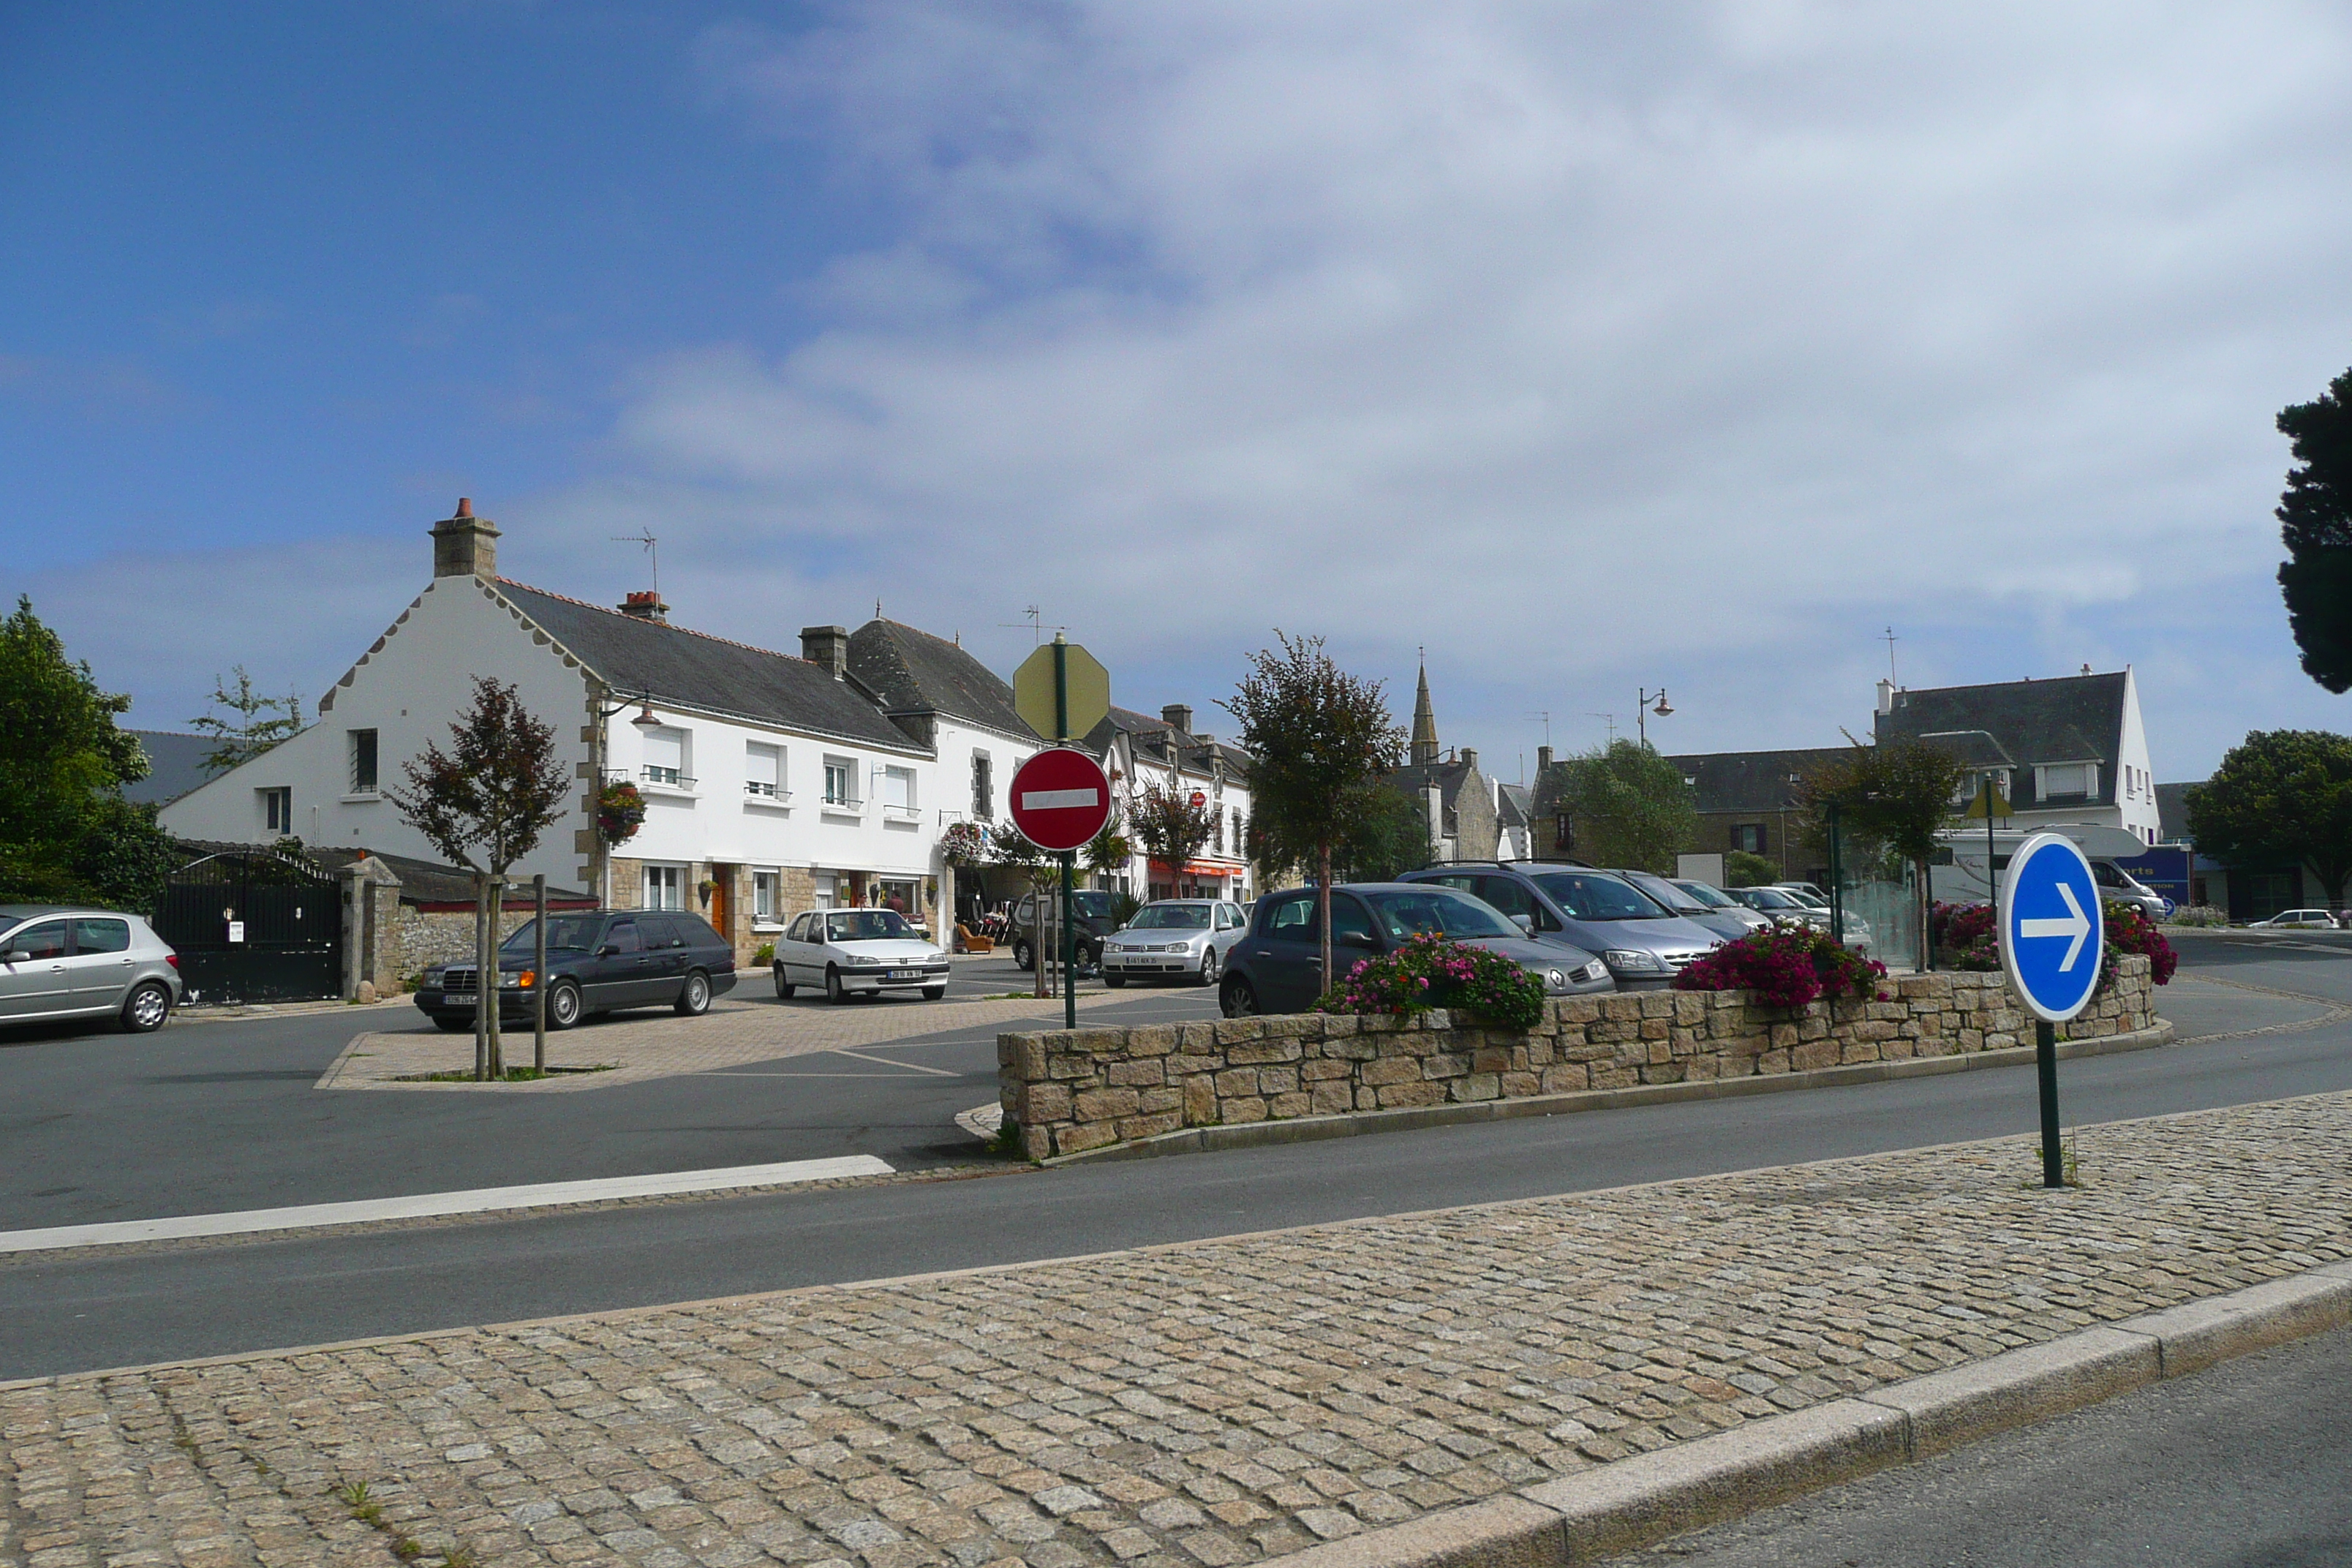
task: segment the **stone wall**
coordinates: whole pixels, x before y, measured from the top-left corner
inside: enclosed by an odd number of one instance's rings
[[[1853,1064],[1976,1053],[2033,1044],[2033,1022],[1998,973],[1938,973],[1882,982],[1883,1001],[1819,1002],[1793,1010],[1753,1005],[1746,992],[1656,992],[1552,1000],[1543,1021],[1524,1033],[1437,1011],[1415,1019],[1302,1015],[1171,1025],[1000,1035],[1000,1100],[1031,1158],[1045,1159],[1195,1127],[1801,1071]],[[2060,1034],[2074,1040],[2137,1031],[2155,1025],[2148,960],[2120,959],[2114,985]]]

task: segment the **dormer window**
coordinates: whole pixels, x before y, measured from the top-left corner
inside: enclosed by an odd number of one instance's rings
[[[2043,800],[2084,799],[2096,794],[2097,764],[2091,763],[2046,764],[2037,768],[2037,793]]]

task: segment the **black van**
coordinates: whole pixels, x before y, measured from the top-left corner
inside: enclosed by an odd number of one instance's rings
[[[544,985],[549,1028],[568,1029],[585,1016],[635,1006],[668,1005],[683,1016],[703,1014],[713,997],[732,989],[737,980],[732,947],[705,921],[691,912],[634,910],[567,911],[548,916],[547,974],[534,973],[535,921],[527,921],[500,945],[499,959],[501,1025],[530,1024],[535,990]],[[476,963],[470,958],[427,968],[415,998],[416,1005],[446,1031],[472,1030],[477,1006]]]

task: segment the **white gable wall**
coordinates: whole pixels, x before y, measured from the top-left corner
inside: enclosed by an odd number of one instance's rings
[[[431,742],[449,748],[449,727],[470,700],[477,674],[514,684],[524,707],[554,730],[555,753],[568,778],[576,778],[590,752],[580,734],[588,712],[585,674],[524,626],[472,576],[437,577],[323,700],[319,721],[294,738],[168,805],[160,818],[166,830],[186,838],[247,843],[268,839],[261,791],[290,789],[293,830],[307,845],[371,849],[436,861],[446,858],[402,818],[387,792],[404,784],[404,766]],[[586,786],[577,784],[563,797],[564,818],[545,831],[536,849],[510,872],[524,877],[542,872],[560,887],[578,883],[574,832],[589,821],[581,805]],[[377,731],[378,790],[371,795],[351,789],[351,732],[370,728]]]
[[[2126,666],[2116,790],[2119,825],[2147,843],[2154,844],[2160,837],[2160,823],[2150,757],[2137,690],[2136,673]]]

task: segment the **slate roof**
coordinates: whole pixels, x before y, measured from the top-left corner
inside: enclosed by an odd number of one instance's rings
[[[1966,766],[1979,769],[2011,768],[2016,766],[2016,760],[1990,732],[1980,730],[1922,733],[1917,738],[1924,743],[1932,745],[1952,755]]]
[[[1383,782],[1418,802],[1423,799],[1425,790],[1433,784],[1440,790],[1444,821],[1440,831],[1448,834],[1458,832],[1459,796],[1473,770],[1472,763],[1458,760],[1399,767],[1383,775]]]
[[[210,780],[219,770],[205,766],[202,759],[217,743],[212,737],[142,730],[131,730],[152,764],[146,778],[121,787],[123,798],[137,803],[168,804]]]
[[[1530,822],[1533,804],[1532,792],[1528,786],[1511,784],[1498,784],[1497,814],[1498,825],[1507,827],[1525,826]]]
[[[1179,750],[1181,766],[1206,774],[1213,758],[1222,761],[1229,776],[1244,779],[1253,762],[1248,752],[1220,742],[1205,741],[1192,731],[1177,731],[1161,718],[1113,705],[1108,716],[1086,737],[1087,746],[1098,752],[1106,752],[1115,732],[1127,732],[1139,753],[1164,763],[1172,745]]]
[[[901,751],[921,750],[880,712],[857,682],[838,680],[800,657],[757,647],[637,617],[499,578],[495,590],[622,695],[649,692],[655,699],[684,707]]]
[[[1994,737],[2022,771],[2051,763],[2095,762],[2100,764],[2097,795],[2063,804],[2114,805],[2128,675],[2116,673],[1895,692],[1894,711],[1875,717],[1875,737],[1882,742],[1958,731],[1983,731]],[[2015,803],[2024,807],[2034,785],[2030,772],[2016,781]]]
[[[1667,758],[1693,784],[1696,808],[1702,813],[1771,814],[1788,808],[1802,786],[1791,779],[1808,777],[1852,753],[1852,746],[1677,755]]]
[[[1021,739],[1034,733],[1015,710],[1012,687],[959,645],[910,626],[877,617],[856,630],[849,639],[848,669],[890,713],[932,713],[976,723]]]
[[[333,872],[362,858],[374,858],[400,879],[400,901],[413,905],[462,905],[470,907],[475,897],[471,872],[462,868],[363,848],[306,846],[303,854],[324,868]],[[597,900],[592,892],[550,885],[547,892],[551,908],[594,908]],[[532,900],[528,878],[519,887],[509,886],[501,902],[504,908],[531,908]]]

